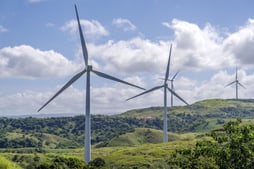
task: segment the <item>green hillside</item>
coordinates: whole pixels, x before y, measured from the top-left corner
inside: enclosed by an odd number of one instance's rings
[[[85,121],[85,116],[50,118],[0,118],[0,159],[4,164],[20,166],[26,169],[51,168],[55,166],[62,168],[69,168],[76,165],[85,168],[94,168],[94,165],[102,164],[106,166],[99,168],[167,168],[174,165],[177,168],[219,168],[219,166],[227,166],[226,160],[233,167],[241,164],[247,168],[253,164],[249,162],[254,159],[254,153],[253,144],[254,138],[253,132],[254,100],[235,100],[211,99],[198,102],[188,106],[177,106],[172,108],[168,107],[168,125],[169,143],[162,143],[162,135],[163,122],[162,118],[163,108],[159,107],[147,108],[129,111],[122,114],[110,116],[96,115],[92,115],[92,156],[94,161],[88,165],[83,162],[84,131]],[[237,118],[242,118],[241,122],[229,122]],[[241,161],[246,161],[243,165]],[[235,161],[230,160],[232,157]]]
[[[43,148],[83,148],[84,136],[85,116],[76,116],[74,117],[44,118],[31,118],[33,117],[16,119],[6,118],[0,118],[0,148],[15,148],[30,147],[42,149]],[[128,111],[122,114],[110,116],[96,115],[92,115],[92,120],[91,124],[92,132],[92,144],[100,146],[123,145],[134,145],[146,143],[157,143],[157,140],[160,140],[162,134],[160,132],[163,127],[163,121],[162,117],[163,109],[162,107],[153,107]],[[168,131],[174,133],[187,133],[191,132],[202,133],[215,129],[217,129],[230,120],[240,117],[245,122],[251,122],[254,116],[254,100],[237,100],[211,99],[198,102],[188,106],[177,106],[172,108],[168,107]],[[157,138],[156,140],[148,139],[144,140],[146,129],[142,130],[141,128],[149,128],[153,137]],[[125,142],[121,142],[120,140],[125,140]],[[139,138],[135,140],[131,138]],[[160,130],[156,132],[155,130]]]
[[[181,113],[190,114],[196,114],[207,117],[228,118],[240,117],[244,117],[249,118],[254,117],[254,99],[241,99],[237,100],[233,99],[208,99],[210,100],[206,100],[200,101],[188,106],[174,106],[173,108],[169,107],[168,110],[169,114],[183,114]],[[126,117],[133,117],[145,119],[156,118],[162,118],[163,108],[164,107],[150,107],[152,108],[147,108],[141,109],[131,110],[117,116]]]
[[[158,144],[162,142],[163,138],[163,131],[161,130],[152,129],[148,128],[134,128],[136,129],[132,132],[131,132],[115,137],[107,142],[100,143],[96,145],[97,149],[99,147],[106,147],[125,146],[139,146],[145,144]],[[169,139],[169,141],[185,141],[194,140],[199,137],[199,138],[202,137],[203,134],[195,133],[187,133],[183,134],[171,133],[171,131],[168,135]]]
[[[132,168],[139,168],[143,169],[150,168],[154,169],[161,168],[180,168],[184,169],[201,168],[209,168],[213,169],[226,168],[236,168],[251,169],[253,165],[254,153],[253,141],[254,141],[254,124],[242,124],[241,120],[238,119],[227,123],[219,130],[212,132],[206,136],[202,135],[193,135],[180,137],[173,141],[167,143],[151,144],[144,144],[136,146],[121,146],[97,148],[92,147],[92,161],[88,165],[83,162],[83,149],[47,149],[42,153],[26,153],[8,152],[8,150],[4,153],[0,153],[2,155],[12,163],[16,165],[20,165],[24,169],[40,169],[61,168],[65,169],[74,168],[100,168],[104,169],[115,168],[119,169]],[[145,131],[148,129],[140,129]]]

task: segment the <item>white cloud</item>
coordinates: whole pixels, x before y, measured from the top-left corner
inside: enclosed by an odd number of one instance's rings
[[[119,28],[121,28],[125,31],[133,31],[137,28],[136,27],[132,22],[127,19],[120,18],[116,18],[114,19],[113,19],[112,23],[118,27]]]
[[[28,0],[29,3],[39,3],[43,1],[46,1],[44,0]]]
[[[162,71],[164,72],[166,64],[168,57],[169,46],[170,46],[169,42],[163,42],[163,41],[156,43],[157,42],[152,42],[148,40],[137,37],[128,41],[120,41],[116,42],[110,41],[104,44],[100,45],[89,44],[89,54],[95,57],[99,58],[105,62],[105,66],[104,69],[108,71],[115,71],[127,73],[147,72]]]
[[[242,64],[250,66],[250,65],[253,66],[254,62],[253,58],[254,54],[254,50],[253,45],[254,47],[254,21],[253,19],[249,19],[246,25],[242,27],[240,27],[238,31],[231,34],[226,38],[223,44],[223,48],[225,52],[229,53],[234,58],[238,61],[240,61],[240,63],[238,62],[236,63],[241,64]]]
[[[83,30],[85,34],[88,38],[97,38],[103,36],[107,36],[109,34],[107,30],[101,25],[101,23],[95,20],[90,20],[92,21],[86,20],[80,20],[80,24],[85,28]],[[71,33],[77,33],[78,31],[78,24],[76,20],[71,20],[61,27],[61,30],[70,32]]]
[[[7,115],[14,115],[37,114],[66,114],[68,113],[72,115],[75,114],[84,114],[85,106],[85,89],[78,89],[72,86],[67,89],[46,106],[40,113],[35,112],[49,99],[59,90],[61,86],[59,86],[54,89],[50,91],[39,92],[31,91],[26,91],[15,94],[4,95],[0,95],[0,110],[1,108],[0,116]],[[129,86],[117,84],[110,87],[91,87],[91,114],[110,114],[121,113],[127,110],[132,107],[133,103],[127,102],[125,100],[140,91],[142,91]],[[135,103],[135,105],[139,105],[141,103]]]
[[[233,58],[229,57],[223,53],[222,48],[223,38],[219,36],[219,33],[208,23],[202,30],[198,25],[174,19],[170,25],[174,32],[175,36],[174,43],[176,47],[175,48],[174,53],[178,58],[176,62],[181,62],[183,66],[187,68],[199,70],[206,69],[216,69],[227,66],[231,66],[234,62]]]
[[[218,70],[227,67],[235,67],[239,61],[244,65],[253,65],[253,59],[251,59],[252,53],[254,53],[252,46],[254,45],[253,26],[253,20],[249,20],[246,26],[242,27],[236,32],[230,33],[225,37],[210,24],[207,24],[202,28],[195,24],[175,19],[170,23],[163,22],[163,25],[165,25],[174,31],[173,48],[171,60],[171,70],[189,70],[193,71],[214,70]],[[118,71],[126,73],[134,73],[147,72],[160,73],[165,71],[169,48],[171,41],[163,41],[155,42],[138,37],[127,40],[115,41],[109,40],[107,43],[98,45],[90,44],[88,48],[90,55],[104,61],[104,69],[114,71]]]
[[[4,26],[0,25],[0,33],[7,32],[8,31]]]
[[[44,51],[39,50],[27,45],[20,45],[22,46],[7,47],[0,49],[0,78],[35,78],[56,77],[60,77],[68,75],[80,69],[80,65],[78,65],[68,60],[62,55],[52,50]]]
[[[45,26],[50,28],[51,27],[55,27],[55,24],[50,22],[46,24],[47,25]]]

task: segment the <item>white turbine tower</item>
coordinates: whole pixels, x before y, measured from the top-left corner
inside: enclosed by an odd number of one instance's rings
[[[245,87],[239,82],[238,77],[238,70],[236,67],[236,71],[235,80],[227,85],[225,87],[229,86],[235,83],[236,87],[235,85],[236,95],[236,100],[238,100],[238,85],[239,85],[245,89]]]
[[[91,158],[91,125],[90,120],[91,122],[90,109],[90,72],[92,72],[99,76],[104,78],[122,83],[141,89],[145,90],[145,89],[138,86],[119,79],[101,72],[94,70],[91,65],[88,64],[88,54],[84,37],[82,31],[81,27],[78,13],[76,5],[75,4],[75,9],[78,25],[79,32],[81,41],[83,55],[85,63],[85,69],[80,72],[74,76],[51,98],[38,110],[38,112],[41,110],[56,97],[66,89],[84,74],[86,73],[86,105],[85,112],[86,110],[85,118],[86,116],[85,125],[85,152],[84,157],[85,155],[85,160],[88,164]]]
[[[158,89],[163,88],[164,90],[164,112],[163,116],[164,120],[163,127],[163,143],[168,142],[168,136],[167,115],[167,90],[177,97],[178,98],[183,102],[188,105],[188,103],[182,98],[172,90],[169,88],[167,83],[169,75],[170,59],[171,58],[172,44],[171,44],[170,48],[169,57],[168,61],[167,68],[165,76],[164,83],[163,85],[157,86],[143,92],[128,99],[126,100],[129,100],[137,97],[142,95],[153,91]]]

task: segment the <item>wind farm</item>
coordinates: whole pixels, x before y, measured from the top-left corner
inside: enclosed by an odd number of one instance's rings
[[[253,2],[201,1],[191,3],[183,1],[138,1],[134,4],[128,1],[71,1],[19,0],[2,1],[0,5],[0,144],[0,168],[7,169],[90,169],[99,168],[103,169],[114,168],[150,169],[167,168],[209,168],[213,169],[228,168],[253,168],[254,151],[253,147],[254,137],[254,71],[253,67],[254,23]]]

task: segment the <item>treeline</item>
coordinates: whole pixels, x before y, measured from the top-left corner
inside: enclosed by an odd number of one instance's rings
[[[20,154],[16,154],[18,155],[14,155],[11,161],[21,166],[22,168],[27,169],[92,169],[101,168],[105,166],[106,164],[103,158],[96,158],[88,163],[88,164],[83,161],[83,160],[73,157],[69,157],[53,156],[49,157],[51,158],[44,159],[37,155],[32,156],[28,156]],[[1,164],[0,167],[1,169]],[[1,160],[1,156],[0,158]]]
[[[83,147],[85,123],[85,116],[77,116],[73,117],[31,118],[33,117],[25,118],[0,118],[0,148],[10,148],[33,147],[42,148],[46,146],[50,146],[53,139],[47,138],[54,135],[64,139],[62,139],[55,141],[55,148],[76,148]],[[150,128],[163,130],[163,122],[161,118],[143,119],[127,117],[93,115],[91,121],[91,126],[92,136],[91,141],[93,145],[102,142],[106,142],[119,135],[134,131],[134,128]],[[169,115],[169,131],[176,132],[184,132],[195,131],[196,128],[200,126],[205,126],[207,122],[205,120],[202,116],[187,114],[173,114],[175,113]],[[10,133],[16,133],[16,136],[10,136]]]

